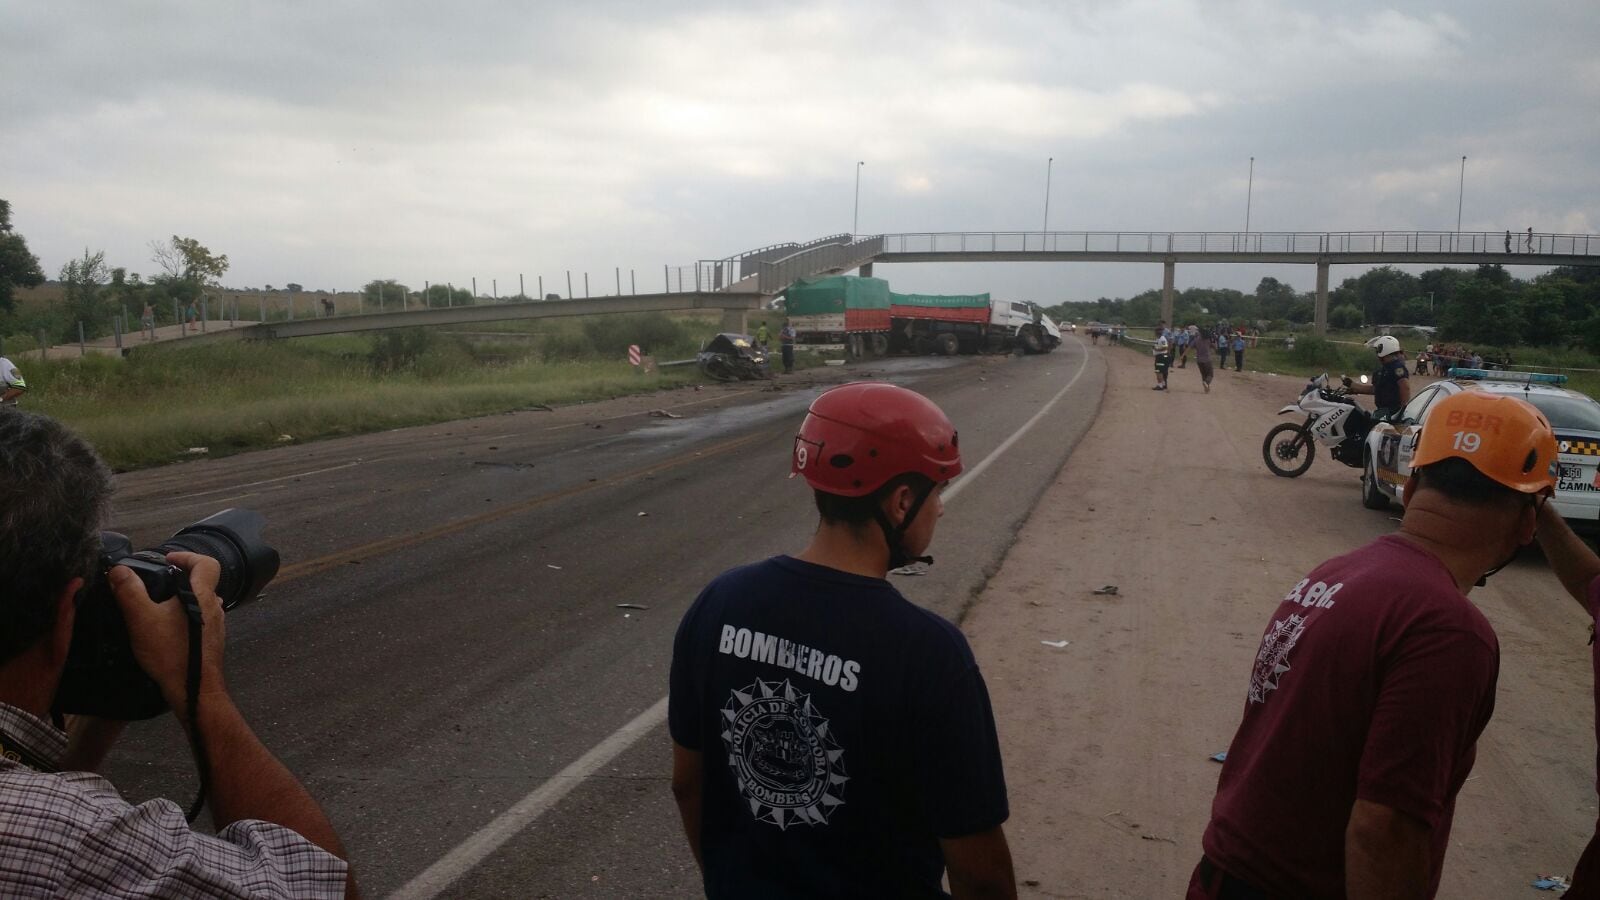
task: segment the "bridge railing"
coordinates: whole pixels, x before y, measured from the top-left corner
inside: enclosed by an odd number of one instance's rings
[[[1356,253],[1509,253],[1521,255],[1559,255],[1600,256],[1600,235],[1536,233],[1417,231],[1316,232],[1056,232],[1001,231],[883,234],[883,253],[1020,253],[1033,252],[1126,253],[1301,253],[1329,254]]]
[[[825,272],[850,268],[870,260],[883,250],[883,236],[874,236],[849,241],[816,246],[796,253],[779,260],[761,263],[758,284],[760,292],[764,294],[777,294],[799,279]]]
[[[715,291],[724,290],[744,279],[759,275],[763,264],[778,261],[816,248],[849,243],[852,239],[851,234],[839,233],[800,243],[790,242],[770,245],[719,259],[702,259],[695,264],[689,278],[691,286],[680,275],[678,282],[683,286],[677,290]]]

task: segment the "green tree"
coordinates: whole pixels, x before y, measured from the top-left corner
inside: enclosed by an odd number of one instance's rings
[[[378,309],[394,308],[403,309],[406,305],[406,299],[412,292],[408,287],[394,279],[376,279],[366,284],[363,289],[364,302]]]
[[[1382,266],[1368,271],[1356,279],[1347,279],[1340,289],[1347,286],[1353,289],[1356,303],[1363,311],[1366,322],[1377,324],[1394,323],[1399,306],[1407,299],[1419,295],[1420,282],[1417,277],[1401,271],[1391,266]]]
[[[429,286],[424,293],[428,307],[439,307],[467,305],[473,303],[470,291],[463,289],[452,289],[445,284],[437,283]]]
[[[1501,346],[1513,346],[1521,342],[1523,323],[1512,292],[1494,277],[1482,278],[1475,276],[1460,282],[1453,303],[1439,316],[1444,338],[1475,343],[1489,343]]]
[[[34,287],[43,283],[44,277],[37,257],[30,252],[23,236],[13,232],[11,221],[11,208],[8,201],[0,199],[0,309],[9,312],[14,308],[14,288],[19,287]]]
[[[1349,303],[1332,308],[1328,315],[1329,324],[1334,328],[1343,329],[1351,329],[1360,327],[1363,322],[1361,309],[1354,305]]]
[[[1272,319],[1288,319],[1289,314],[1299,299],[1299,295],[1292,287],[1270,276],[1261,278],[1254,292],[1260,316]]]
[[[97,337],[109,330],[110,311],[102,300],[101,287],[110,277],[104,262],[104,251],[91,253],[86,247],[82,258],[70,260],[63,265],[59,273],[59,280],[65,288],[64,308],[66,324],[65,332],[59,339],[69,341],[76,339],[78,323],[81,323],[86,337]]]
[[[1434,308],[1427,297],[1414,297],[1406,300],[1401,303],[1395,314],[1397,323],[1415,325],[1433,325],[1435,321]]]
[[[1566,299],[1557,285],[1553,283],[1532,285],[1523,291],[1520,298],[1520,311],[1523,324],[1522,339],[1528,344],[1552,346],[1565,344],[1573,337],[1566,314]]]
[[[169,279],[190,281],[200,286],[217,285],[230,266],[227,254],[214,254],[195,239],[173,235],[168,243],[151,241],[152,260],[160,266]]]

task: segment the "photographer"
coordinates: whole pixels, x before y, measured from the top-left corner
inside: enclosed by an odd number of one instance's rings
[[[15,410],[0,419],[0,653],[0,896],[239,897],[266,896],[323,897],[356,896],[342,845],[327,819],[301,784],[256,738],[227,694],[223,678],[224,620],[217,594],[218,564],[207,556],[174,552],[167,559],[186,571],[203,619],[200,692],[195,710],[187,703],[188,621],[178,599],[153,604],[140,580],[120,565],[108,573],[138,663],[153,679],[183,728],[204,737],[212,816],[222,830],[214,837],[191,831],[178,805],[162,798],[131,807],[106,780],[92,773],[120,731],[122,723],[75,716],[66,733],[50,723],[73,637],[79,589],[97,573],[101,528],[112,490],[110,473],[91,448],[55,420]]]

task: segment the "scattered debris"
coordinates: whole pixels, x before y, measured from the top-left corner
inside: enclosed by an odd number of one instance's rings
[[[625,613],[624,616],[625,619],[631,619],[631,613]]]
[[[551,406],[544,404],[535,404],[525,408],[530,411],[547,411],[552,412],[555,410]]]
[[[562,568],[561,566],[552,564],[546,564],[546,567],[553,570],[561,570]]]
[[[1545,891],[1558,890],[1565,890],[1571,886],[1568,881],[1564,876],[1556,875],[1541,875],[1530,885],[1536,889]]]
[[[889,574],[908,576],[924,576],[928,574],[928,568],[926,564],[919,562],[914,562],[904,566],[889,571]]]
[[[1140,834],[1141,840],[1159,842],[1164,842],[1176,845],[1177,842],[1174,839],[1162,836],[1150,834]]]
[[[1096,595],[1118,596],[1119,589],[1117,585],[1106,585],[1098,589],[1095,589],[1092,593]]]
[[[650,412],[649,415],[652,417],[674,419],[680,419],[684,417],[664,409],[658,409]]]
[[[1066,640],[1056,641],[1041,640],[1042,644],[1059,649],[1068,646],[1071,642]]]
[[[621,603],[616,604],[616,608],[639,610],[647,610],[651,607],[645,605],[633,603]]]
[[[1228,754],[1226,750],[1210,755],[1209,759],[1215,762],[1221,763],[1225,762]]]
[[[187,455],[205,455],[209,453],[209,447],[190,447],[183,452]]]
[[[280,434],[277,439],[277,443],[286,443],[294,441],[294,436],[287,434]]]
[[[1032,887],[1038,887],[1042,884],[1040,881],[1032,879],[1028,879],[1023,882],[1025,886]]]
[[[641,511],[637,513],[637,517],[645,517],[649,515],[649,513],[645,511]]]

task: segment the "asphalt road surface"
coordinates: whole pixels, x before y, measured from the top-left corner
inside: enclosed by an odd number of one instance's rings
[[[304,779],[343,835],[368,896],[690,896],[700,889],[668,789],[670,746],[663,720],[672,634],[681,615],[707,580],[731,566],[802,548],[816,520],[803,481],[787,479],[791,437],[822,381],[877,376],[923,391],[957,423],[968,468],[931,548],[938,561],[927,576],[896,579],[908,597],[957,619],[997,568],[1020,527],[1098,411],[1106,376],[1102,355],[1071,339],[1048,356],[894,360],[847,372],[830,368],[765,391],[763,385],[713,386],[546,412],[532,411],[259,452],[120,477],[114,524],[144,546],[217,509],[240,505],[264,512],[285,566],[262,600],[229,614],[228,679],[236,700],[267,745]],[[132,727],[106,773],[134,802],[160,795],[186,802],[196,782],[178,727],[166,717]]]

